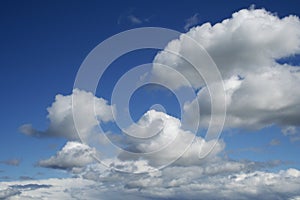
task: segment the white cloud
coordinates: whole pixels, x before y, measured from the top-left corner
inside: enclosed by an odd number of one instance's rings
[[[47,117],[50,121],[50,124],[47,130],[41,131],[34,129],[31,125],[27,124],[20,127],[20,131],[27,135],[38,137],[63,137],[70,140],[78,140],[78,136],[76,128],[79,128],[80,133],[82,137],[91,133],[93,129],[101,122],[105,122],[112,121],[113,117],[112,112],[114,111],[114,107],[107,104],[107,101],[102,98],[95,97],[92,93],[77,89],[74,89],[72,95],[68,95],[64,96],[59,94],[55,98],[55,100],[51,106],[47,109],[48,113]],[[78,123],[76,127],[74,125],[74,121],[73,114],[74,110],[76,113],[76,122]],[[72,104],[72,98],[76,99],[76,103]]]
[[[300,126],[300,116],[297,108],[300,108],[300,93],[296,86],[300,84],[300,73],[287,70],[283,67],[278,67],[268,71],[264,71],[259,74],[249,74],[243,79],[234,76],[224,81],[227,100],[227,111],[225,127],[230,128],[242,127],[243,128],[257,129],[271,125],[276,124],[283,127],[288,126]],[[197,97],[201,112],[201,124],[206,127],[210,119],[210,95],[207,89],[205,88],[198,93]],[[192,112],[196,102],[196,99],[194,102],[186,104],[184,108],[187,113]]]
[[[180,120],[164,113],[153,110],[150,110],[141,117],[137,124],[129,127],[126,131],[132,133],[136,136],[142,137],[144,139],[130,139],[129,137],[127,148],[130,153],[124,151],[120,153],[119,158],[123,160],[137,160],[141,158],[148,160],[151,166],[161,166],[168,165],[177,159],[176,163],[182,165],[193,165],[204,161],[199,159],[198,158],[201,151],[205,152],[209,152],[209,154],[205,160],[207,160],[215,156],[224,149],[225,145],[222,141],[217,141],[213,140],[209,142],[187,130],[183,130]],[[137,153],[139,154],[133,154],[130,152]],[[145,139],[146,136],[150,137]]]
[[[141,24],[149,22],[150,20],[153,16],[152,16],[145,18],[138,16],[135,14],[134,13],[134,9],[129,9],[129,10],[125,12],[120,15],[117,21],[117,24],[124,24],[137,25],[141,25]]]
[[[84,144],[77,142],[67,142],[67,144],[54,156],[48,159],[39,161],[38,164],[39,166],[44,167],[58,169],[72,170],[73,172],[80,169],[88,164],[89,164],[95,161],[96,154],[96,150],[91,148],[88,146]]]
[[[173,40],[166,46],[165,50],[175,52],[185,57],[201,57],[206,56],[201,52],[197,52],[196,49],[189,49],[192,47],[187,36],[192,38],[206,49],[219,68],[223,77],[227,79],[237,74],[244,77],[250,72],[255,72],[259,73],[263,68],[274,66],[274,59],[280,58],[293,55],[300,52],[300,23],[298,17],[294,16],[290,16],[280,19],[276,16],[262,9],[252,10],[243,9],[233,14],[231,18],[223,21],[212,26],[209,22],[191,29],[188,33],[184,34],[177,40]],[[199,77],[194,75],[192,68],[178,56],[171,55],[167,51],[163,51],[156,55],[154,62],[165,64],[176,69],[184,74],[196,88],[204,84]],[[168,74],[161,74],[160,66],[154,66],[153,70],[153,74],[164,80],[168,79]],[[173,83],[174,88],[178,87],[175,79],[171,80],[172,76],[167,80]]]
[[[129,127],[126,131],[136,136],[143,136],[143,139],[135,139],[131,137],[123,138],[118,134],[113,134],[113,137],[118,137],[118,142],[127,150],[118,150],[115,154],[109,143],[103,143],[92,138],[86,141],[92,141],[93,146],[97,147],[97,150],[79,142],[67,142],[65,146],[54,156],[48,159],[39,161],[37,165],[44,167],[70,170],[74,172],[80,172],[84,166],[93,162],[95,157],[99,159],[108,166],[110,166],[122,171],[135,172],[143,172],[156,169],[156,168],[168,165],[175,161],[176,165],[184,166],[195,165],[217,159],[219,153],[224,149],[225,145],[222,141],[206,141],[202,138],[194,135],[192,132],[182,129],[180,120],[161,112],[150,110],[141,117],[137,124]],[[203,159],[198,159],[199,155],[202,152],[210,153]],[[105,156],[108,151],[110,156]],[[144,136],[152,136],[148,138]]]
[[[300,53],[300,22],[298,17],[294,16],[289,16],[281,19],[263,9],[244,9],[233,14],[232,17],[214,25],[207,23],[193,28],[185,34],[182,34],[179,39],[171,41],[166,47],[165,50],[156,55],[154,62],[164,64],[174,68],[183,74],[195,88],[203,87],[205,84],[202,78],[191,65],[179,57],[171,54],[166,51],[174,52],[199,63],[199,71],[204,70],[205,61],[208,59],[204,52],[194,49],[196,45],[190,45],[190,41],[188,37],[192,38],[205,48],[217,65],[225,82],[226,93],[227,97],[227,114],[225,126],[229,128],[239,127],[257,129],[274,124],[277,124],[283,127],[288,126],[300,126],[300,116],[298,111],[300,106],[300,91],[297,89],[300,83],[300,74],[299,67],[277,64],[276,59],[291,56]],[[210,119],[210,96],[205,86],[199,92],[197,97],[199,101],[201,114],[201,124],[206,128]],[[175,89],[185,86],[181,82],[177,81],[176,75],[169,72],[167,74],[160,66],[154,64],[152,72],[155,78],[167,83]],[[192,104],[187,103],[184,109],[188,112],[192,112],[196,99]]]

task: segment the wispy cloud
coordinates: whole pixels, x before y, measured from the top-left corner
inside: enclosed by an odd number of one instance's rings
[[[295,142],[300,141],[300,136],[299,127],[293,126],[286,126],[282,128],[282,131],[283,135],[288,136],[291,142]]]
[[[127,17],[130,22],[135,25],[142,24],[143,23],[142,19],[141,19],[137,17],[132,14],[130,15],[127,16]]]
[[[184,30],[187,31],[192,27],[196,25],[200,22],[199,14],[197,13],[195,14],[189,18],[187,19],[186,19],[185,23]]]
[[[137,25],[141,25],[141,24],[150,22],[150,21],[153,16],[153,15],[149,17],[141,17],[136,14],[134,14],[134,9],[130,9],[130,10],[125,12],[120,15],[117,21],[118,26],[119,25],[124,24]]]

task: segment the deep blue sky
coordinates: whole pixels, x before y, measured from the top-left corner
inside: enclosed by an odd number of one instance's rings
[[[257,8],[264,8],[281,16],[293,14],[300,15],[299,2],[294,0],[287,3],[283,1],[219,1],[106,1],[0,1],[0,43],[1,52],[0,57],[1,95],[0,106],[1,112],[0,117],[1,123],[0,132],[1,136],[0,145],[0,160],[7,160],[13,158],[21,159],[21,165],[17,167],[0,164],[0,178],[0,182],[2,176],[9,176],[14,179],[22,175],[32,176],[36,178],[51,177],[53,172],[58,176],[65,176],[59,172],[55,172],[32,166],[41,158],[47,158],[63,146],[65,141],[61,139],[51,139],[39,140],[19,134],[18,127],[25,123],[32,123],[37,128],[43,129],[47,126],[46,109],[53,101],[56,94],[71,94],[75,75],[82,61],[93,48],[102,41],[115,34],[128,29],[145,26],[156,26],[169,28],[184,32],[185,20],[199,12],[200,24],[207,22],[215,23],[230,17],[232,13],[243,8],[248,8],[251,4],[255,4]],[[271,159],[283,159],[292,160],[296,157],[287,153],[299,150],[299,144],[290,145],[287,138],[283,138],[279,129],[269,128],[264,135],[258,133],[248,134],[241,134],[233,141],[231,135],[225,138],[229,150],[233,149],[242,148],[237,141],[248,140],[254,138],[252,143],[248,147],[263,147],[274,137],[282,139],[284,144],[289,147],[284,151],[277,149],[269,149],[270,153],[250,151],[239,153],[230,153],[232,157],[259,160],[265,160],[272,154]],[[124,66],[124,72],[132,66],[146,62],[151,62],[155,54],[155,51],[146,51],[137,59],[121,58],[112,67]],[[149,21],[136,26],[130,22],[119,18],[130,13],[143,20],[149,19]],[[110,70],[106,76],[107,83],[113,83],[123,71]],[[109,96],[109,88],[113,87],[108,84],[107,90],[100,94],[105,97]],[[299,159],[291,165],[299,167]],[[42,171],[45,175],[36,175]],[[137,115],[145,108],[141,108]]]

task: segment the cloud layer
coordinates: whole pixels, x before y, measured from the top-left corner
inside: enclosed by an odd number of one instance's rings
[[[165,169],[161,173],[142,175],[134,175],[114,173],[109,173],[100,176],[98,181],[94,181],[81,178],[55,179],[41,180],[6,182],[0,183],[0,199],[53,199],[122,199],[126,198],[135,199],[193,199],[204,200],[222,199],[226,200],[239,199],[247,200],[250,199],[260,199],[267,200],[271,199],[286,200],[300,199],[300,171],[293,169],[283,170],[278,173],[256,171],[249,173],[238,172],[223,176],[216,175],[204,176],[197,167],[180,168],[174,167]]]

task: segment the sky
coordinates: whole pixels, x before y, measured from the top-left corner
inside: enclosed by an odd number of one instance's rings
[[[300,199],[300,159],[298,155],[300,148],[300,89],[300,56],[300,4],[296,1],[229,1],[225,3],[221,1],[108,1],[0,1],[1,46],[0,69],[2,97],[0,101],[1,114],[0,141],[0,199],[125,199],[217,199]],[[108,66],[98,65],[94,68],[89,63],[102,63],[108,56],[134,45],[137,49],[120,54]],[[91,84],[95,77],[99,79],[94,89],[85,87],[84,83]],[[142,48],[143,44],[152,45],[157,44],[161,48]],[[86,76],[85,70],[96,69]],[[131,37],[124,40],[126,33]],[[106,41],[108,46],[101,50]],[[103,74],[97,77],[103,68]]]

